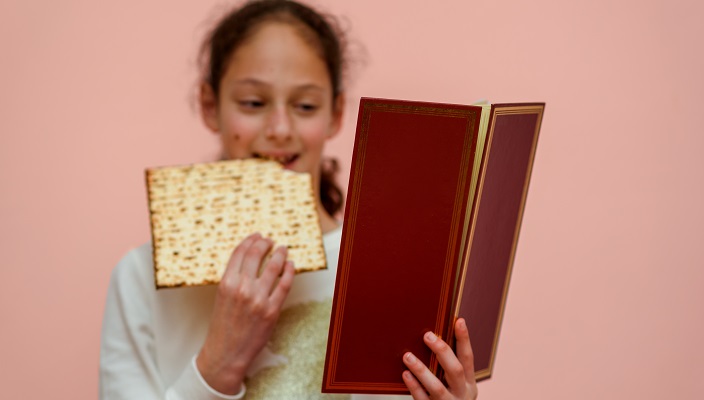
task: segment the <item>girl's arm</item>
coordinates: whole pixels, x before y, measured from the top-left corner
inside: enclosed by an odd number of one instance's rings
[[[230,357],[221,357],[220,361],[225,361],[221,368],[215,372],[197,367],[195,362],[187,363],[177,379],[168,387],[164,382],[157,361],[153,312],[156,299],[153,277],[153,268],[145,251],[134,250],[125,256],[113,271],[108,292],[101,339],[100,362],[100,400],[138,399],[151,400],[169,399],[212,400],[235,398],[229,395],[240,387],[229,390],[219,387],[216,380],[234,364],[243,365],[248,363],[249,355],[242,360],[242,352]],[[244,242],[233,255],[226,274],[229,278],[219,287],[213,317],[222,321],[211,321],[209,332],[201,353],[226,345],[234,346],[237,341],[232,338],[243,336],[245,331],[251,333],[257,330],[249,352],[268,339],[265,335],[271,322],[264,319],[257,321],[254,313],[249,320],[242,321],[242,315],[248,313],[241,307],[236,307],[224,300],[235,288],[246,289],[249,294],[261,293],[267,282],[272,282],[271,276],[278,277],[277,270],[286,270],[279,281],[273,285],[281,289],[268,292],[276,298],[285,297],[293,275],[292,266],[284,264],[286,250],[278,249],[258,279],[250,279],[254,262],[257,258],[260,265],[263,248],[267,251],[271,246],[270,242],[261,243],[262,238],[251,236],[247,244],[258,243],[251,252],[243,250]],[[247,301],[246,307],[251,307],[259,302]],[[261,290],[254,290],[255,282]],[[184,349],[171,349],[178,352]],[[255,296],[249,300],[260,298]]]
[[[154,346],[154,331],[152,323],[152,311],[154,300],[154,287],[149,287],[148,274],[153,273],[138,248],[126,254],[112,272],[108,290],[102,328],[100,352],[99,398],[103,400],[140,399],[150,400],[163,399],[165,391],[160,372],[156,363],[156,354]]]

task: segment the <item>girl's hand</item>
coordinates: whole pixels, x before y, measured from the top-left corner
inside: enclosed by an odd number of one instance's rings
[[[286,247],[281,246],[276,249],[269,260],[264,263],[264,258],[274,244],[257,233],[246,238],[234,251],[218,287],[208,333],[203,346],[196,360],[196,364],[202,376],[212,388],[224,394],[234,394],[239,392],[248,366],[267,343],[279,316],[281,308],[290,289],[294,275],[293,263],[286,260],[287,252]]]
[[[424,337],[425,343],[436,355],[440,364],[444,370],[449,387],[445,386],[427,367],[410,352],[404,355],[403,360],[409,370],[403,373],[403,379],[415,400],[436,399],[452,399],[473,400],[477,398],[478,393],[474,373],[473,356],[467,327],[463,318],[456,321],[455,332],[457,343],[457,356],[453,353],[452,348],[431,332],[427,332]]]

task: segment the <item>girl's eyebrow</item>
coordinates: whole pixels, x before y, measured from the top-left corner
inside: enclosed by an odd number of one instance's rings
[[[235,81],[235,85],[250,85],[260,87],[267,87],[271,86],[270,84],[261,80],[254,78],[243,78]],[[319,85],[314,83],[306,83],[294,87],[295,90],[300,91],[306,91],[311,90],[316,91],[325,92],[325,89]]]
[[[302,91],[306,91],[310,90],[324,92],[325,90],[324,88],[319,85],[311,83],[309,84],[304,84],[296,87],[297,90]]]
[[[243,78],[238,80],[237,81],[236,79],[235,84],[240,85],[245,85],[264,86],[269,86],[269,84],[263,81],[259,80],[255,78]]]

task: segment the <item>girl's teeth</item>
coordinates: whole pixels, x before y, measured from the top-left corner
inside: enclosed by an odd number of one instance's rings
[[[269,160],[275,161],[282,164],[286,164],[290,162],[294,159],[295,156],[278,156],[278,157],[262,155],[256,155],[261,158]]]

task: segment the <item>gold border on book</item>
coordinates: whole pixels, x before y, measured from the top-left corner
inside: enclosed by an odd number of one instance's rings
[[[333,392],[344,393],[351,391],[357,390],[361,392],[375,390],[377,394],[384,394],[383,392],[388,392],[386,394],[397,394],[401,391],[408,391],[407,386],[404,384],[381,383],[359,382],[346,382],[344,383],[330,383],[328,386]]]
[[[460,165],[460,174],[457,185],[452,218],[451,225],[450,239],[448,243],[448,249],[446,253],[446,261],[442,286],[441,299],[446,299],[449,291],[451,296],[449,301],[441,301],[437,315],[452,315],[452,308],[454,297],[454,293],[456,282],[456,273],[462,264],[462,254],[460,253],[453,268],[451,264],[457,243],[457,236],[461,233],[464,235],[465,220],[468,218],[465,211],[466,207],[462,207],[464,189],[467,184],[471,186],[471,182],[467,182],[469,165],[473,160],[471,156],[471,146],[476,123],[476,113],[473,112],[468,118],[464,138],[462,157]],[[451,330],[447,320],[443,318],[438,318],[435,333],[441,337],[445,337],[445,332]],[[429,368],[433,373],[437,373],[439,363],[433,352]],[[460,252],[463,251],[464,244],[460,242]]]
[[[360,193],[358,187],[361,182],[365,157],[363,157],[366,151],[368,126],[371,115],[370,111],[365,107],[362,114],[362,122],[361,133],[359,136],[358,153],[355,159],[354,182],[354,186],[350,189],[354,196],[350,199],[348,220],[344,222],[350,227],[347,231],[346,239],[341,248],[349,249],[345,253],[338,269],[337,273],[347,278],[349,267],[353,240],[355,231],[357,214],[358,210],[357,205]],[[335,379],[338,354],[338,345],[341,333],[342,318],[337,318],[333,326],[331,350],[331,355],[329,364],[327,380],[328,386],[338,386]],[[340,279],[340,293],[337,299],[337,303],[332,314],[342,316],[347,290],[347,280]]]
[[[470,189],[468,196],[467,207],[464,215],[463,230],[460,252],[455,277],[455,283],[453,289],[453,307],[448,324],[453,327],[457,317],[456,315],[461,297],[464,281],[463,277],[465,266],[468,260],[469,248],[470,241],[468,237],[473,219],[472,211],[474,207],[474,202],[478,182],[486,136],[486,130],[488,126],[491,108],[491,104],[481,104],[480,121],[475,142],[475,153],[472,165],[472,171]],[[448,335],[448,341],[452,341],[454,334],[454,330],[450,329],[451,334]]]

